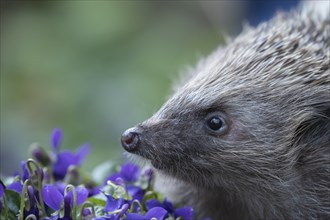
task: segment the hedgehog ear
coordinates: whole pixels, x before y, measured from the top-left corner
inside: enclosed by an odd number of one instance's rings
[[[311,157],[328,155],[330,148],[330,103],[321,103],[323,104],[316,107],[317,110],[313,116],[309,120],[305,121],[300,125],[296,131],[294,141],[294,146],[298,147],[299,153],[298,162],[301,164],[305,164]]]

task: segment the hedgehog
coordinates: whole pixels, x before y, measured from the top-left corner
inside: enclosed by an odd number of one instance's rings
[[[256,27],[245,27],[239,35],[217,49],[188,72],[173,94],[155,114],[145,121],[125,131],[121,136],[122,147],[134,157],[150,162],[156,173],[155,188],[162,192],[168,199],[183,205],[192,206],[195,211],[195,218],[231,219],[330,219],[330,16],[329,1],[319,5],[306,4],[288,12],[279,12],[269,21],[260,24]]]

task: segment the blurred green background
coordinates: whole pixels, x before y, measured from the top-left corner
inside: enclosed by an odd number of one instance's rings
[[[1,22],[1,172],[8,174],[20,169],[20,161],[27,158],[29,145],[34,142],[38,142],[48,150],[52,128],[58,127],[62,129],[64,134],[62,148],[76,149],[79,145],[88,142],[92,144],[92,151],[84,165],[89,170],[108,159],[120,160],[123,151],[120,144],[120,135],[126,129],[150,117],[161,105],[170,93],[172,82],[187,65],[194,64],[198,57],[208,54],[222,41],[222,37],[206,15],[205,8],[198,1],[192,2],[88,1],[51,1],[44,3],[35,3],[13,2],[2,5]]]
[[[43,1],[37,2],[15,1],[1,1],[1,110],[0,114],[1,136],[1,152],[0,169],[1,173],[8,174],[20,169],[20,161],[28,158],[28,146],[36,141],[49,150],[50,134],[54,127],[60,127],[64,133],[62,148],[74,149],[86,142],[92,143],[92,151],[84,165],[85,169],[90,171],[97,165],[108,160],[121,160],[123,151],[120,145],[120,135],[126,129],[150,117],[162,104],[170,93],[172,83],[187,66],[192,65],[201,57],[205,56],[223,42],[222,32],[237,33],[241,26],[242,20],[246,12],[246,1],[161,1]]]

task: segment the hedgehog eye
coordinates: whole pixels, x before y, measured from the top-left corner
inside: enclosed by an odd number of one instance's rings
[[[215,117],[210,118],[208,122],[208,124],[209,128],[215,131],[219,130],[223,126],[223,122],[219,117],[215,116]]]
[[[226,131],[228,127],[226,122],[222,116],[218,115],[214,115],[212,116],[207,118],[206,120],[206,124],[209,129],[214,132],[217,132],[217,134],[222,134]]]

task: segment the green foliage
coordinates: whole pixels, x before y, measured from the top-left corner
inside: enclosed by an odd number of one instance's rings
[[[5,205],[5,206],[2,210],[0,216],[1,216],[1,220],[12,219],[16,219],[16,214],[18,213],[21,199],[20,195],[16,192],[11,190],[5,190],[5,192],[3,198],[2,198]]]

